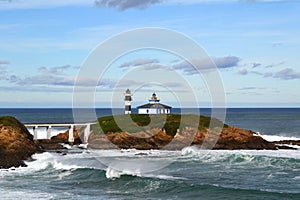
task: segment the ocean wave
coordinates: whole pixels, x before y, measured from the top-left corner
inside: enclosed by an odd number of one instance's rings
[[[137,177],[152,178],[164,180],[185,180],[185,178],[172,176],[171,175],[157,174],[152,174],[146,173],[144,174],[142,173],[138,170],[133,171],[126,169],[128,170],[122,170],[122,171],[109,167],[108,167],[105,174],[106,176],[106,178],[113,180],[117,179],[124,175],[135,176]]]
[[[208,163],[213,164],[218,163],[226,165],[236,165],[264,167],[273,166],[282,167],[286,167],[288,166],[293,167],[294,164],[300,164],[300,155],[298,150],[203,150],[198,148],[194,146],[184,148],[181,152],[182,154],[187,160],[194,160],[201,161],[201,163]]]
[[[108,167],[106,171],[106,178],[110,179],[114,179],[122,177],[120,176],[123,175],[128,175],[137,176],[141,176],[140,172],[138,171],[122,170],[122,171],[115,169],[111,167]]]

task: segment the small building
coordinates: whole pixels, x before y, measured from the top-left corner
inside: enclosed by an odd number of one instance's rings
[[[137,107],[138,111],[138,114],[169,114],[171,113],[171,109],[172,107],[159,103],[160,100],[157,97],[155,93],[153,93],[151,99],[149,99],[149,103],[142,105]]]

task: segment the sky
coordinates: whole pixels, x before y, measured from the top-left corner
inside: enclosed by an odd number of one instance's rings
[[[217,87],[217,83],[223,83],[221,89],[225,96],[225,106],[230,107],[300,107],[300,1],[296,0],[151,0],[33,0],[0,0],[0,108],[16,108],[23,107],[30,108],[47,107],[51,108],[72,107],[74,98],[74,86],[83,68],[95,50],[104,42],[128,31],[152,27],[164,29],[185,36],[199,45],[204,50],[193,58],[193,67],[186,61],[184,56],[157,49],[138,49],[113,59],[108,66],[100,66],[106,55],[98,54],[99,63],[94,61],[97,67],[103,69],[102,75],[95,73],[81,81],[79,92],[84,102],[89,97],[85,92],[94,91],[93,103],[97,107],[121,107],[123,103],[123,93],[129,87],[133,92],[133,108],[147,101],[155,91],[162,103],[177,107],[184,105],[186,107],[193,106],[195,101],[199,107],[212,107],[212,94],[211,87]],[[212,67],[219,76],[215,85],[207,82],[205,77],[212,73]],[[106,49],[107,53],[127,43],[135,43],[135,38]],[[188,49],[181,41],[175,41],[173,45]]]

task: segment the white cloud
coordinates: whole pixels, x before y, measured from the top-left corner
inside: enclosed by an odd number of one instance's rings
[[[96,0],[95,3],[98,6],[103,7],[116,8],[116,9],[121,11],[133,8],[143,9],[149,6],[163,2],[163,0]]]
[[[120,65],[119,67],[122,68],[134,67],[139,66],[150,64],[158,63],[160,62],[156,59],[151,59],[146,58],[142,59],[138,59],[128,62],[126,62]]]
[[[290,68],[286,68],[278,72],[274,75],[274,78],[278,78],[283,80],[287,80],[300,79],[300,73],[295,71],[294,69]]]
[[[65,71],[69,69],[78,69],[80,68],[76,66],[66,65],[62,65],[64,66],[60,66],[49,68],[43,66],[38,68],[38,71],[44,74],[62,75],[65,75]]]
[[[181,70],[187,75],[192,75],[197,73],[197,70],[206,71],[210,70],[216,67],[220,69],[230,68],[235,67],[237,66],[239,61],[241,59],[235,56],[227,56],[225,57],[217,57],[210,59],[200,59],[194,60],[192,61],[194,65],[194,66],[186,61],[173,65],[173,69],[177,70]]]
[[[239,70],[238,73],[241,75],[247,75],[248,74],[248,70],[244,68],[244,69]]]
[[[0,80],[5,80],[8,72],[6,68],[5,67],[1,67],[0,65]]]
[[[253,63],[252,64],[252,68],[254,68],[258,67],[262,65],[261,63],[255,63],[257,62]]]
[[[10,62],[6,60],[0,60],[0,65],[5,65],[10,64]]]

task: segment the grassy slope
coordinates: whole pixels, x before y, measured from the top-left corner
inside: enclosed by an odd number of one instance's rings
[[[15,118],[11,116],[0,116],[0,124],[2,124],[4,126],[9,126],[15,128],[19,128],[20,130],[20,131],[29,133],[26,127],[20,122]]]
[[[129,115],[125,115],[109,116],[99,118],[98,120],[102,130],[105,134],[111,132],[119,132],[126,131],[130,133],[133,133],[153,128],[164,128],[167,134],[173,136],[176,134],[178,128],[181,129],[185,127],[198,127],[199,130],[202,131],[206,130],[210,125],[211,120],[215,121],[219,126],[223,123],[217,119],[213,119],[209,117],[192,115],[169,114],[167,115],[146,115],[133,114]],[[101,132],[96,130],[93,126],[94,132]],[[225,124],[224,127],[228,127]]]

